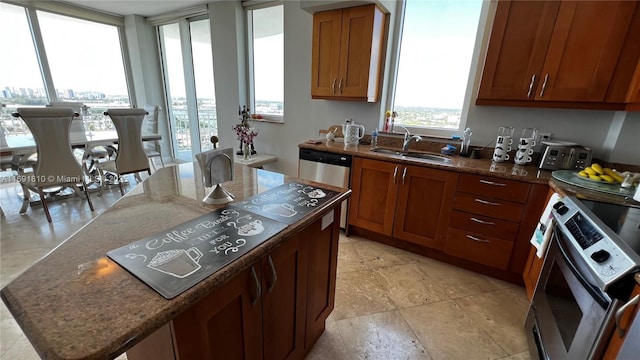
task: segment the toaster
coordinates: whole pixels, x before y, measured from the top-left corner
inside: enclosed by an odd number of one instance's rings
[[[588,148],[574,143],[564,142],[543,142],[542,155],[539,167],[541,169],[555,170],[564,169],[584,169],[585,167],[590,165],[592,158],[592,151]]]

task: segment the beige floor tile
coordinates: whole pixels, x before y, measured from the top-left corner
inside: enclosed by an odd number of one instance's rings
[[[355,246],[357,251],[364,260],[367,267],[371,269],[388,266],[391,266],[415,262],[415,255],[406,251],[388,246],[374,241],[367,240],[356,243]]]
[[[395,309],[393,302],[389,297],[385,290],[378,280],[374,273],[368,270],[361,271],[345,272],[337,274],[336,289],[336,295],[333,319],[338,320],[387,311]]]
[[[508,355],[478,326],[453,302],[449,300],[400,310],[402,315],[434,360],[463,359],[467,360],[480,359],[498,359]]]
[[[351,358],[356,359],[387,360],[391,358],[398,359],[431,359],[412,331],[397,310],[337,321],[338,327]]]
[[[484,276],[485,279],[492,284],[498,289],[502,290],[505,289],[520,290],[524,290],[524,287],[520,285],[515,284],[505,281],[488,276]]]
[[[405,308],[449,299],[442,287],[437,285],[427,276],[424,273],[416,263],[407,264],[384,267],[373,270],[382,284],[386,289],[389,296],[392,300],[397,308]]]
[[[19,326],[16,321],[12,318],[3,318],[0,322],[0,354],[5,353],[19,338],[24,336]]]
[[[30,343],[23,334],[5,351],[1,355],[2,359],[13,360],[36,360],[40,359]]]
[[[531,358],[529,352],[527,351],[528,352],[524,352],[517,354],[512,355],[499,360],[530,360]]]
[[[354,358],[348,355],[342,336],[340,334],[337,323],[334,321],[327,321],[325,331],[321,336],[305,359],[310,360],[322,360],[326,359],[337,360],[348,360]]]
[[[525,330],[523,326],[528,307],[528,301],[524,289],[509,289],[476,295],[455,299],[456,303],[474,323],[480,327],[510,355],[521,353],[528,350]]]
[[[338,254],[337,273],[364,270],[368,269],[364,260],[356,250],[356,246],[355,242],[343,242],[341,237],[340,241]]]
[[[431,259],[426,258],[418,261],[419,268],[430,278],[434,285],[441,287],[450,298],[456,298],[493,291],[499,289],[494,285],[484,276],[477,273],[448,264]]]

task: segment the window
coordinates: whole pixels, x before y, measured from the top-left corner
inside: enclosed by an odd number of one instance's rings
[[[432,1],[406,0],[397,75],[392,109],[399,113],[395,123],[414,128],[427,128],[431,130],[458,131],[465,125],[461,123],[462,109],[468,80],[482,3],[482,0],[459,0],[455,1],[437,0]]]
[[[82,102],[90,108],[83,118],[85,129],[91,131],[112,130],[112,122],[102,115],[104,110],[113,107],[130,107],[130,101],[120,41],[119,27],[124,25],[110,16],[100,18],[106,23],[78,19],[74,17],[57,15],[49,12],[0,3],[0,43],[11,51],[0,58],[0,68],[6,70],[0,78],[0,102],[6,104],[6,110],[2,112],[3,126],[8,135],[19,134],[24,131],[17,127],[17,122],[12,119],[12,124],[5,126],[5,117],[19,106],[44,106],[50,101],[61,101]],[[29,3],[37,9],[39,4]],[[91,13],[91,18],[96,18],[96,14]]]
[[[250,110],[266,120],[282,122],[284,113],[284,41],[283,4],[270,7],[248,11],[250,60],[250,84]]]
[[[3,48],[3,54],[0,58],[0,68],[2,72],[0,79],[0,101],[4,106],[0,112],[1,128],[9,135],[31,134],[24,122],[11,116],[11,112],[16,112],[16,108],[23,106],[44,106],[48,101],[42,76],[31,37],[29,26],[24,8],[0,2],[0,42]]]

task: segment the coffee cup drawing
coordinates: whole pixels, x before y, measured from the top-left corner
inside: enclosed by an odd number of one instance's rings
[[[257,235],[261,233],[265,230],[263,225],[262,224],[261,220],[255,220],[238,228],[238,235],[243,236],[252,236]]]
[[[322,198],[326,196],[326,194],[323,190],[319,189],[314,189],[316,190],[311,191],[305,194],[310,198],[315,199]]]
[[[289,204],[284,203],[280,204],[272,204],[266,205],[263,207],[263,211],[271,213],[277,215],[285,217],[291,217],[297,214],[297,211]]]
[[[147,267],[178,278],[184,278],[192,274],[201,268],[199,260],[203,255],[198,248],[193,247],[186,250],[182,249],[173,249],[157,253],[153,259],[149,263]]]

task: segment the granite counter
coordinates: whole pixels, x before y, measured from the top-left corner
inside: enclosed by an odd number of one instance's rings
[[[116,357],[164,325],[236,274],[246,269],[254,262],[290,237],[322,217],[323,212],[336,206],[350,195],[350,190],[319,184],[323,188],[338,192],[338,196],[316,209],[305,217],[171,300],[165,298],[106,256],[107,252],[189,221],[225,205],[205,205],[199,200],[206,196],[199,169],[193,162],[177,166],[162,168],[128,193],[108,209],[2,289],[2,299],[40,356],[49,359],[100,359]],[[317,184],[237,164],[235,168],[235,180],[223,184],[239,201],[292,180],[302,183]]]
[[[304,148],[343,154],[379,160],[436,168],[444,170],[481,175],[486,175],[495,177],[521,181],[530,183],[547,184],[551,178],[551,171],[539,169],[536,165],[517,165],[512,162],[493,163],[489,157],[485,157],[480,159],[474,159],[457,156],[451,156],[449,162],[445,163],[435,162],[423,159],[373,152],[368,145],[346,146],[342,143],[336,142],[327,142],[325,141],[320,144],[313,144],[305,143],[299,144],[299,148]]]

